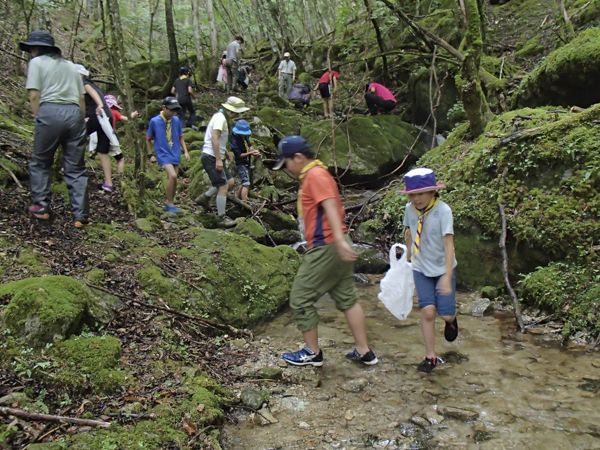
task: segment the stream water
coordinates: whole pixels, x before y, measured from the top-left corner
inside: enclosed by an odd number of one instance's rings
[[[510,313],[502,312],[486,317],[459,316],[460,335],[454,343],[446,343],[443,338],[443,322],[438,318],[436,350],[446,361],[429,374],[418,373],[416,366],[424,357],[419,310],[415,307],[405,322],[397,321],[377,299],[378,283],[359,287],[360,299],[366,314],[370,344],[381,362],[374,366],[365,366],[345,360],[344,354],[353,348],[353,340],[343,316],[327,297],[318,303],[321,320],[319,330],[325,365],[320,368],[288,367],[278,359],[281,353],[301,347],[301,335],[294,326],[290,313],[286,312],[255,332],[255,341],[247,345],[260,347],[262,357],[240,369],[248,374],[266,366],[282,368],[284,379],[294,380],[293,384],[263,383],[271,393],[267,408],[278,423],[263,425],[261,416],[240,410],[236,413],[237,425],[229,424],[225,430],[225,448],[229,450],[304,449],[349,449],[374,448],[397,449],[600,449],[600,373],[600,357],[594,353],[588,354],[581,348],[562,348],[555,333],[522,335],[515,332],[514,319]],[[474,301],[473,294],[458,294],[458,304]]]

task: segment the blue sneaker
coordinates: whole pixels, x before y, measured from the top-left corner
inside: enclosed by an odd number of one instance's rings
[[[284,361],[292,365],[300,366],[311,365],[318,367],[323,366],[323,354],[321,349],[317,355],[308,346],[298,351],[289,353],[284,353],[282,357]]]
[[[167,212],[171,212],[176,214],[180,214],[181,212],[177,207],[173,206],[165,205],[164,211]]]
[[[365,355],[361,355],[355,348],[354,351],[350,353],[346,354],[346,358],[355,361],[359,361],[367,365],[373,365],[378,363],[378,360],[374,353],[370,349]]]

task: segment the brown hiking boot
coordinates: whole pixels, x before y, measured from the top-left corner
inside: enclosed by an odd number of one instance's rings
[[[220,228],[231,228],[236,226],[237,225],[235,221],[234,221],[226,215],[223,215],[218,217],[218,223]]]
[[[205,209],[208,209],[210,205],[209,204],[210,198],[205,195],[206,194],[202,194],[196,198],[194,201]]]

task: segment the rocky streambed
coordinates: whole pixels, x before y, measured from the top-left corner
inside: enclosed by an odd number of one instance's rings
[[[600,357],[579,347],[561,348],[559,334],[547,326],[537,334],[516,334],[512,314],[505,311],[479,317],[459,315],[460,336],[452,345],[443,341],[441,320],[436,324],[439,331],[436,349],[445,361],[430,374],[418,373],[416,366],[424,356],[418,309],[414,309],[406,322],[397,321],[377,299],[378,284],[371,283],[358,289],[366,313],[370,344],[381,362],[375,366],[362,366],[345,360],[344,353],[352,349],[353,340],[342,315],[326,297],[320,301],[320,340],[326,362],[322,368],[288,367],[279,358],[281,353],[301,346],[301,335],[296,329],[289,314],[283,314],[256,331],[254,342],[237,344],[259,350],[258,357],[237,369],[253,381],[235,386],[237,395],[259,413],[246,408],[235,409],[233,422],[225,428],[224,448],[232,450],[285,449],[353,449],[366,448],[411,449],[447,448],[453,449],[560,448],[584,449],[599,448],[600,388]],[[478,312],[476,296],[462,293],[457,296],[464,313]]]

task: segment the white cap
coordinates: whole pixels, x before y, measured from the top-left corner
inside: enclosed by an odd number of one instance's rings
[[[290,57],[290,53],[289,52],[285,52],[283,55],[283,57]]]
[[[79,73],[87,77],[88,75],[89,77],[89,72],[83,65],[79,64],[75,64],[75,66],[78,72]]]

